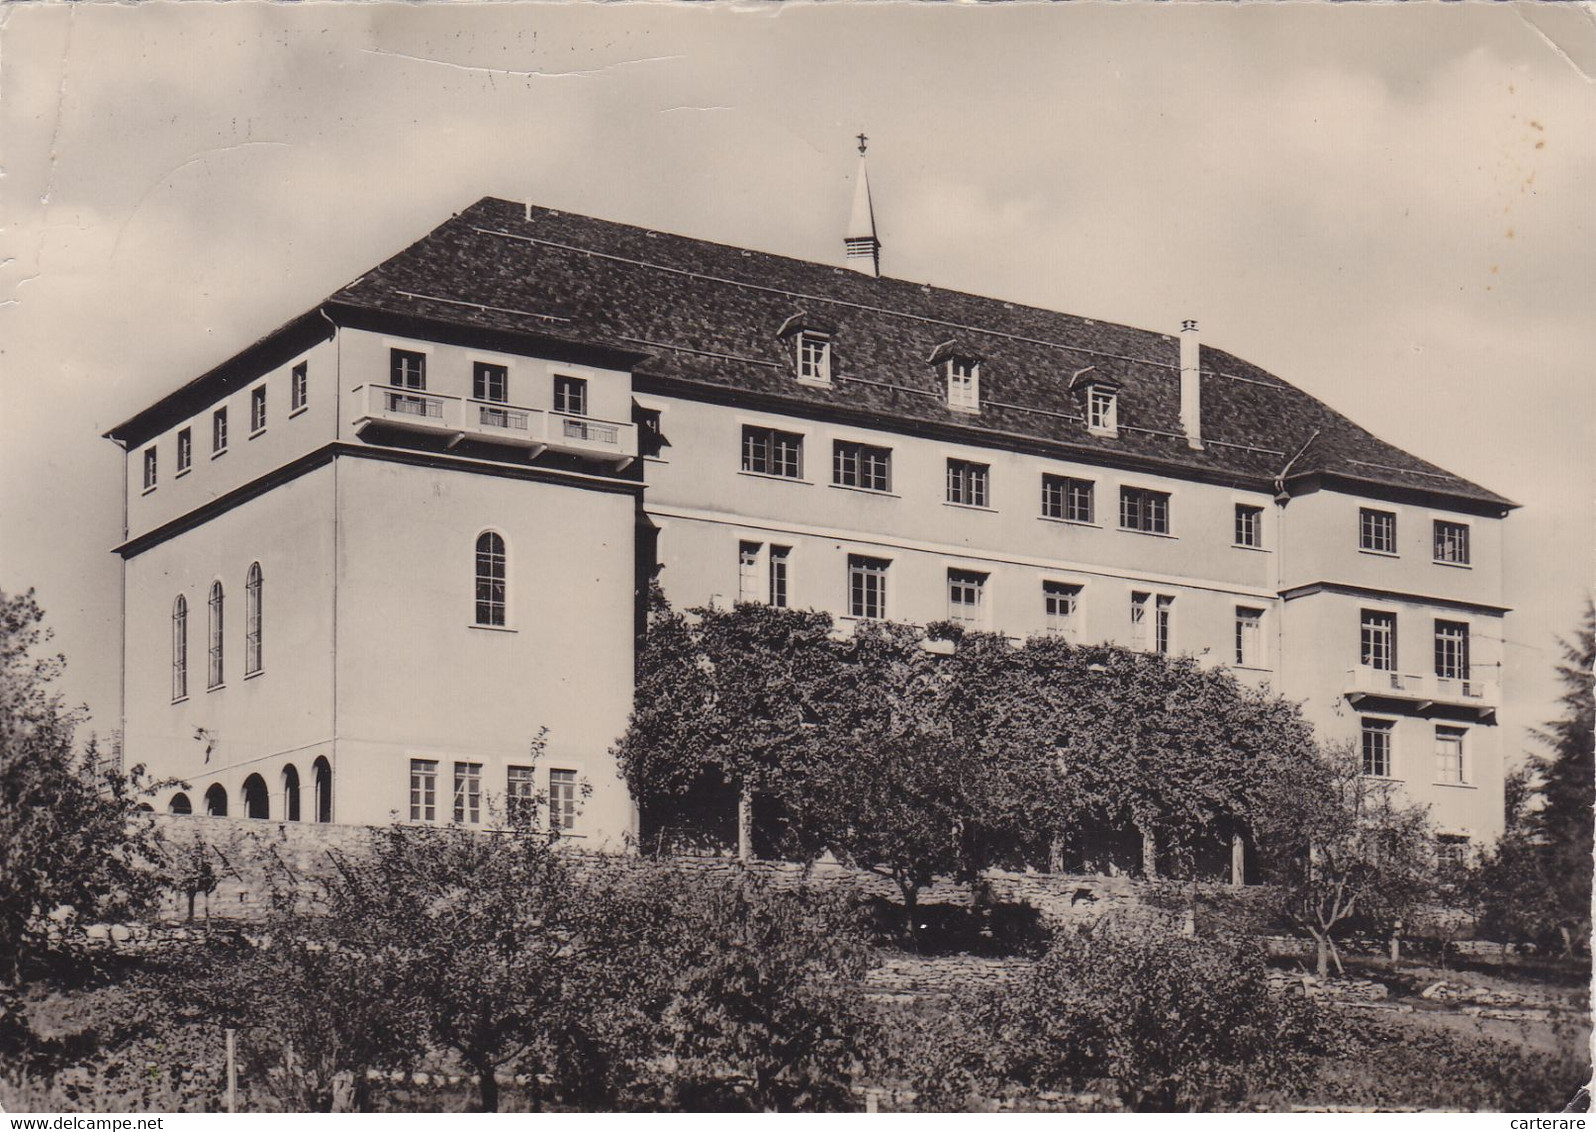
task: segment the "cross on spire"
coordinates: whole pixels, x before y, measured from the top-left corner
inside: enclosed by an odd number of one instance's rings
[[[859,143],[858,148],[860,155],[863,156],[866,151],[866,146],[868,138],[862,131],[857,137]]]

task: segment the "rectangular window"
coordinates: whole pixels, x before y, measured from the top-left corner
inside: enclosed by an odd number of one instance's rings
[[[1244,504],[1235,504],[1235,526],[1234,537],[1236,546],[1252,548],[1261,548],[1263,544],[1262,526],[1263,508]]]
[[[947,461],[947,502],[968,506],[986,508],[989,504],[989,465],[950,457]]]
[[[1466,773],[1464,743],[1466,729],[1442,725],[1435,728],[1435,782],[1446,784],[1464,784],[1467,780]]]
[[[799,335],[797,346],[798,376],[801,381],[824,384],[829,384],[831,380],[830,340],[822,335],[810,332],[804,332]]]
[[[772,544],[769,548],[769,602],[773,607],[784,608],[788,606],[788,581],[789,561],[791,548]]]
[[[1461,880],[1468,864],[1470,840],[1467,836],[1442,834],[1436,838],[1436,864],[1440,880],[1445,884],[1454,884]]]
[[[532,823],[537,817],[534,771],[530,766],[509,766],[507,770],[506,791],[506,817],[511,825],[522,826]]]
[[[554,379],[554,412],[575,416],[586,416],[588,400],[587,393],[588,383],[586,379],[557,375]]]
[[[426,354],[394,348],[390,350],[390,386],[418,390],[426,390]]]
[[[267,408],[266,395],[267,391],[265,386],[260,386],[251,390],[251,433],[257,433],[265,428],[267,423]]]
[[[1469,680],[1469,626],[1465,623],[1436,620],[1434,630],[1434,651],[1435,673],[1438,677],[1463,681]]]
[[[433,760],[411,759],[410,764],[410,820],[430,822],[435,821],[437,816],[437,786],[438,762]]]
[[[475,824],[480,822],[481,794],[481,777],[482,763],[455,762],[454,767],[454,786],[453,819],[456,823]]]
[[[1262,639],[1262,610],[1237,606],[1235,613],[1235,665],[1242,667],[1261,667],[1263,658]]]
[[[951,621],[972,625],[977,624],[981,621],[984,593],[987,575],[968,571],[949,569],[948,574],[948,616]]]
[[[1092,481],[1047,474],[1042,475],[1042,516],[1049,518],[1080,523],[1094,523],[1094,486]]]
[[[1394,723],[1386,720],[1378,720],[1365,717],[1361,722],[1362,773],[1367,776],[1385,778],[1393,777],[1392,742]]]
[[[890,492],[891,449],[840,440],[834,442],[833,481],[836,485],[883,492]]]
[[[1394,614],[1368,610],[1363,610],[1361,616],[1360,664],[1377,670],[1394,671],[1396,667],[1396,618]]]
[[[1117,430],[1117,396],[1113,390],[1093,385],[1088,392],[1088,426],[1090,430],[1101,432],[1113,432]]]
[[[1397,554],[1396,529],[1396,517],[1395,513],[1360,507],[1359,544],[1361,550],[1390,554]]]
[[[1172,623],[1173,597],[1161,596],[1156,597],[1155,608],[1154,641],[1154,651],[1160,655],[1169,655],[1172,648]]]
[[[1151,595],[1146,593],[1132,592],[1131,597],[1130,616],[1131,644],[1132,649],[1145,651],[1147,647],[1149,619],[1147,615]]]
[[[1120,494],[1120,525],[1122,529],[1157,534],[1169,534],[1169,494],[1131,487],[1122,487]]]
[[[1044,581],[1042,585],[1044,600],[1045,627],[1048,634],[1062,636],[1070,640],[1077,640],[1078,610],[1082,586],[1053,581]]]
[[[1434,521],[1434,561],[1460,565],[1470,564],[1469,526],[1467,524],[1438,520]]]
[[[576,822],[577,773],[573,770],[551,769],[549,775],[550,828],[555,831],[568,831],[574,829]]]
[[[759,561],[762,544],[742,541],[739,545],[739,576],[738,601],[743,603],[759,601],[761,596],[759,584],[760,578]]]
[[[151,446],[143,451],[143,489],[150,490],[157,486],[158,468],[158,454],[156,446]]]
[[[216,410],[213,414],[213,455],[226,451],[228,443],[227,411],[225,407]]]
[[[308,405],[308,362],[300,362],[291,369],[291,411],[296,411]]]
[[[849,615],[856,618],[879,619],[886,617],[887,573],[890,561],[855,555],[850,555],[848,559],[849,583]]]
[[[636,426],[640,456],[660,458],[665,442],[662,433],[662,414],[660,410],[642,408],[634,404],[632,412],[633,423]]]
[[[742,471],[790,478],[802,478],[802,435],[763,427],[743,426]]]
[[[180,474],[190,469],[192,462],[192,430],[184,427],[177,435],[177,464],[176,471]]]
[[[949,407],[954,409],[979,410],[979,364],[969,359],[952,358],[947,364],[947,399]]]
[[[506,366],[481,362],[473,362],[473,396],[474,400],[498,403],[506,403],[508,399],[508,370]]]

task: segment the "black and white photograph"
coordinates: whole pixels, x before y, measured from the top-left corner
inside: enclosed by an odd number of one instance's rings
[[[1596,22],[1588,5],[1532,3],[127,3],[41,1],[0,10],[0,1106],[11,1129],[163,1129],[245,1113],[595,1113],[1195,1114],[1540,1113],[1512,1127],[1577,1131],[1590,1116],[1596,605]]]

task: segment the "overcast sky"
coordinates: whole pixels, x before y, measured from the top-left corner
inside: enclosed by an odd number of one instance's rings
[[[837,260],[848,215],[855,132],[867,134],[885,273],[1169,332],[1195,316],[1206,340],[1271,369],[1398,445],[1523,503],[1507,528],[1509,752],[1553,709],[1556,637],[1572,629],[1592,580],[1596,165],[1596,29],[1589,9],[1545,5],[793,6],[755,10],[675,6],[192,4],[8,6],[0,15],[0,350],[0,589],[36,587],[70,663],[68,694],[91,705],[99,731],[116,728],[121,454],[100,433],[319,300],[479,197],[491,194],[804,258]]]

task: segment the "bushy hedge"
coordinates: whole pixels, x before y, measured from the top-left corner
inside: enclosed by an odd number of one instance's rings
[[[978,1095],[1017,1087],[1027,1091],[1101,1092],[1132,1109],[1148,1111],[1197,1110],[1233,1105],[1256,1086],[1300,1081],[1311,1065],[1311,1057],[1334,1039],[1333,1028],[1312,1004],[1296,997],[1271,993],[1263,959],[1251,944],[1187,937],[1165,926],[1104,920],[1089,930],[1061,935],[1024,981],[960,997],[942,1031],[928,1036],[909,1071],[923,1107],[963,1110],[976,1105]]]

